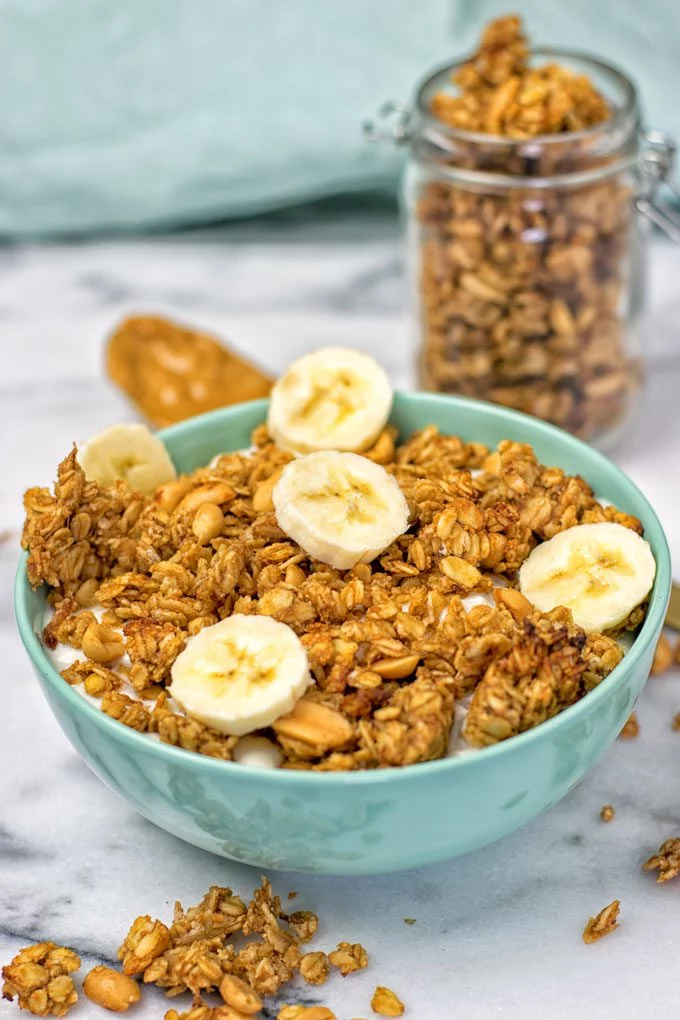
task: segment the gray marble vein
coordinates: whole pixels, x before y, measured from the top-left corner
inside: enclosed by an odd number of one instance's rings
[[[298,353],[324,343],[350,343],[377,354],[401,387],[412,383],[412,348],[406,316],[397,227],[389,213],[348,218],[331,206],[312,218],[305,212],[215,230],[139,240],[10,249],[0,253],[0,334],[4,365],[0,378],[0,638],[2,729],[0,748],[0,962],[30,941],[50,938],[75,947],[86,965],[113,961],[121,936],[138,912],[169,917],[175,897],[192,904],[211,883],[228,884],[246,895],[260,880],[254,869],[212,857],[173,838],[137,815],[97,780],[67,743],[37,688],[15,631],[10,587],[18,555],[22,491],[31,484],[47,484],[70,442],[134,414],[105,379],[101,368],[103,339],[123,314],[145,310],[177,316],[230,339],[275,372]],[[322,916],[317,946],[330,949],[341,939],[364,942],[372,959],[368,970],[345,980],[335,976],[322,989],[297,987],[280,1001],[327,1002],[341,1020],[370,1015],[369,999],[377,982],[399,992],[414,1020],[539,1020],[678,1019],[677,962],[680,945],[679,886],[658,886],[639,866],[665,837],[680,833],[680,735],[669,728],[672,715],[680,709],[680,670],[650,681],[639,703],[640,735],[635,741],[619,741],[595,770],[561,803],[518,833],[465,858],[421,871],[365,880],[289,875],[272,876],[278,889],[299,891],[296,906],[313,908]],[[636,429],[616,457],[653,501],[667,529],[675,562],[680,573],[680,526],[676,493],[680,465],[678,252],[659,241],[654,247],[652,304],[648,332],[653,363],[646,402]],[[622,901],[621,927],[612,937],[587,948],[579,938],[586,919],[616,896]],[[146,989],[139,1020],[157,1020],[166,1006],[162,996]],[[614,803],[617,817],[607,826],[598,819],[604,803]],[[76,1018],[102,1015],[85,1000],[71,1014]],[[17,1006],[1,1004],[0,1016],[13,1016]]]

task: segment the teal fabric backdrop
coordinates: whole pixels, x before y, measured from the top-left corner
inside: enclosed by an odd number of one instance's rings
[[[378,186],[394,187],[401,155],[389,146],[368,146],[361,140],[360,123],[386,97],[408,97],[416,80],[434,63],[465,51],[488,16],[508,8],[494,0],[0,0],[0,237],[21,237],[172,226],[255,213],[312,198]],[[678,31],[673,23],[677,0],[648,0],[643,7],[629,0],[569,0],[569,4],[535,0],[514,5],[528,16],[534,38],[595,50],[627,67],[642,85],[653,125],[674,131],[680,118],[676,112]]]

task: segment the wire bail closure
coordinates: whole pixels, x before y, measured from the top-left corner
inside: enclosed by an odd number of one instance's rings
[[[375,118],[364,121],[362,128],[365,139],[370,142],[378,142],[389,141],[399,145],[411,141],[410,123],[412,110],[409,104],[397,101],[387,100],[378,110]]]
[[[634,206],[641,213],[646,216],[673,241],[680,244],[680,214],[669,207],[668,203],[659,201],[658,194],[660,188],[667,187],[680,208],[680,190],[671,175],[674,168],[677,146],[669,136],[659,131],[651,130],[642,134],[641,139],[643,148],[638,159],[641,183],[641,190],[634,200]]]

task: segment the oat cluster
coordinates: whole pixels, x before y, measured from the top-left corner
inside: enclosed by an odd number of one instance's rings
[[[2,991],[3,998],[13,1001],[17,997],[19,1006],[37,1016],[43,1017],[48,1016],[63,1017],[79,998],[70,974],[80,968],[80,958],[71,950],[51,942],[44,942],[22,949],[2,971],[3,984]]]
[[[587,439],[613,428],[624,416],[640,383],[641,364],[627,352],[626,325],[629,280],[628,269],[635,222],[628,177],[620,172],[577,186],[472,188],[445,178],[448,166],[526,177],[590,169],[603,155],[595,155],[590,140],[572,141],[568,133],[605,122],[611,114],[606,101],[588,80],[558,66],[531,67],[519,19],[507,16],[487,26],[478,53],[456,73],[457,94],[442,90],[432,98],[432,112],[446,124],[495,136],[488,141],[457,138],[441,154],[443,174],[424,175],[415,210],[419,225],[419,287],[423,332],[421,379],[426,388],[487,399],[550,420]],[[534,142],[530,154],[523,139],[548,136],[548,143]]]
[[[583,932],[583,940],[587,945],[597,941],[613,932],[619,926],[617,919],[620,912],[620,901],[616,899],[605,907],[594,917],[590,917]]]
[[[163,486],[148,501],[119,482],[109,490],[86,480],[73,451],[60,465],[55,490],[28,490],[24,536],[30,582],[49,585],[55,611],[43,634],[48,648],[64,643],[82,651],[82,657],[61,675],[99,700],[103,711],[134,730],[157,733],[164,742],[228,761],[237,740],[182,714],[166,693],[172,664],[190,636],[232,613],[266,614],[290,626],[301,637],[315,682],[291,714],[263,732],[280,746],[286,769],[349,770],[412,764],[446,756],[456,701],[472,694],[464,735],[472,746],[484,746],[528,730],[581,698],[615,667],[622,655],[614,637],[580,631],[565,608],[539,614],[513,586],[519,566],[537,543],[581,522],[614,521],[641,531],[639,521],[610,507],[602,508],[584,480],[541,465],[530,447],[504,440],[494,451],[427,428],[398,446],[390,426],[368,452],[395,476],[409,503],[412,526],[373,563],[342,572],[312,559],[278,528],[271,504],[272,482],[289,459],[258,426],[252,453],[225,454],[214,464]],[[494,577],[509,586],[493,589],[495,603],[466,610],[461,599],[471,592],[491,592]],[[220,524],[207,535],[195,525],[210,505]],[[645,613],[639,606],[625,624],[636,627]],[[130,665],[118,664],[123,649]]]
[[[671,837],[662,844],[658,853],[649,858],[643,866],[645,870],[657,870],[657,882],[665,882],[676,877],[680,872],[680,838]]]

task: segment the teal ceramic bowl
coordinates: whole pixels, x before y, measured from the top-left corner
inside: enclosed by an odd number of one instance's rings
[[[557,802],[578,783],[615,740],[647,679],[670,592],[670,559],[663,531],[652,509],[637,488],[606,458],[562,431],[531,418],[481,402],[423,394],[397,394],[391,419],[403,437],[432,422],[445,432],[492,445],[505,438],[531,443],[542,461],[584,476],[602,497],[642,519],[658,568],[647,617],[631,651],[609,677],[582,701],[537,728],[477,753],[403,768],[335,774],[256,769],[213,759],[160,743],[109,718],[62,680],[42,647],[38,634],[45,607],[44,591],[32,591],[25,577],[25,561],[20,565],[14,594],[20,634],[46,697],[67,738],[104,782],[152,822],[194,845],[232,859],[265,868],[340,874],[382,873],[425,865],[463,854],[505,836]],[[179,471],[190,471],[218,453],[247,447],[253,427],[265,419],[265,400],[208,413],[161,433]]]

